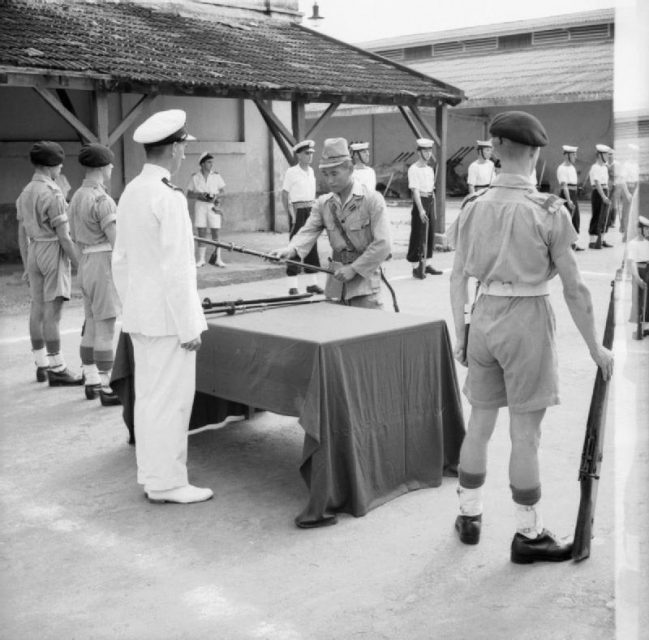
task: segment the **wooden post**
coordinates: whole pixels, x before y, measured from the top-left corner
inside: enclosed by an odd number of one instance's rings
[[[441,234],[446,234],[446,220],[445,216],[446,202],[446,172],[448,121],[448,108],[446,104],[442,103],[436,107],[436,129],[440,142],[438,156],[436,183],[436,191],[437,195],[436,202],[437,211],[436,227],[436,231]]]
[[[109,142],[109,115],[108,94],[105,90],[97,89],[93,93],[95,128],[100,144],[108,146]]]
[[[303,139],[306,128],[305,119],[305,104],[303,101],[293,100],[291,103],[291,119],[293,136],[296,142],[298,142]]]

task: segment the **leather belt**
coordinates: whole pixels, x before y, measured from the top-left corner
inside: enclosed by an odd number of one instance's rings
[[[433,194],[434,196],[434,191],[432,192],[424,192],[420,191],[419,193],[420,197],[431,197]]]
[[[549,295],[549,287],[547,281],[535,285],[522,283],[508,283],[493,281],[487,284],[481,283],[479,290],[481,294],[486,295],[506,297],[529,297]]]
[[[567,186],[570,189],[575,189],[577,188],[577,184],[573,184],[567,183],[566,187]]]
[[[108,252],[112,251],[112,246],[107,242],[101,243],[96,245],[92,245],[82,248],[81,253],[85,255],[88,254],[103,252]]]
[[[314,199],[309,201],[299,201],[293,202],[291,203],[294,208],[303,208],[312,207],[315,203]]]
[[[474,185],[474,189],[482,189],[487,188],[491,185],[487,184],[481,184],[479,185]]]

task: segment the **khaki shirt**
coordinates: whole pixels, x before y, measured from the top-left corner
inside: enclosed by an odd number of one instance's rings
[[[67,205],[64,196],[57,184],[49,178],[40,174],[34,174],[30,183],[25,187],[16,201],[17,215],[18,221],[23,224],[27,235],[31,240],[57,240],[56,227],[69,221],[66,213]]]
[[[456,251],[456,258],[463,266],[463,276],[476,278],[485,285],[494,282],[536,285],[551,279],[557,274],[555,259],[571,249],[578,237],[572,225],[570,216],[561,199],[556,196],[537,192],[525,176],[502,173],[495,177],[490,188],[466,199],[458,219]]]
[[[359,183],[354,181],[349,199],[343,204],[337,194],[329,193],[318,198],[305,224],[289,243],[289,247],[296,250],[302,260],[307,255],[322,231],[326,229],[335,256],[346,251],[347,245],[334,220],[334,215],[339,219],[349,239],[359,255],[350,265],[359,274],[345,285],[346,298],[350,299],[361,295],[368,295],[380,288],[380,266],[387,259],[391,252],[390,228],[384,197],[377,192],[369,192]]]
[[[116,221],[116,205],[114,201],[107,193],[103,185],[96,181],[86,179],[72,197],[69,207],[70,230],[72,239],[81,247],[92,246],[107,243],[108,239],[104,232],[107,226]]]

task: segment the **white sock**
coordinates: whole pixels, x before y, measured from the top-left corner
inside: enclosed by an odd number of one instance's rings
[[[109,388],[110,386],[110,382],[111,372],[110,370],[108,371],[99,371],[98,373],[102,387],[106,387]]]
[[[205,262],[206,252],[207,248],[203,245],[204,246],[199,247],[199,262]]]
[[[289,284],[289,289],[292,288],[299,289],[299,285],[298,276],[288,276]]]
[[[531,506],[516,504],[516,524],[517,532],[531,539],[535,539],[543,530],[543,524],[541,514],[539,508],[539,503]]]
[[[483,510],[483,496],[482,487],[471,489],[458,485],[457,492],[459,499],[461,514],[467,516],[476,516],[482,514]]]
[[[48,354],[47,356],[49,363],[49,367],[54,371],[61,371],[65,369],[66,365],[63,356],[59,353],[57,354]]]
[[[32,350],[33,355],[35,364],[38,367],[47,367],[49,364],[46,350],[44,347],[40,349]]]
[[[82,364],[82,371],[85,377],[85,385],[95,385],[101,383],[100,376],[96,364]]]

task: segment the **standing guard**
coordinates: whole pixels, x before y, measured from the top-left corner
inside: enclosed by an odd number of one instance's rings
[[[469,195],[473,195],[476,191],[489,187],[495,175],[495,167],[491,157],[493,149],[491,140],[476,140],[476,146],[478,158],[468,166],[467,182]]]
[[[366,187],[370,192],[376,190],[376,174],[373,168],[368,165],[370,157],[369,147],[369,143],[364,141],[360,141],[350,143],[350,152],[354,168],[353,178]]]
[[[94,143],[83,146],[79,154],[78,161],[85,169],[85,176],[81,186],[74,194],[69,205],[70,232],[81,253],[79,264],[78,277],[84,304],[84,325],[80,347],[80,354],[85,383],[85,397],[92,400],[99,395],[102,405],[107,406],[120,404],[119,399],[109,386],[114,357],[113,344],[116,320],[119,310],[119,303],[112,277],[111,262],[116,230],[116,204],[107,192],[113,167],[114,155],[110,148]]]
[[[544,528],[539,507],[541,490],[538,455],[542,422],[546,408],[559,403],[554,317],[550,304],[548,281],[558,274],[563,284],[565,300],[594,361],[601,369],[605,380],[612,376],[613,355],[598,343],[590,294],[582,280],[571,246],[577,238],[567,210],[557,196],[539,193],[528,179],[542,147],[549,142],[543,125],[529,113],[515,111],[496,114],[489,128],[495,151],[503,167],[489,189],[466,199],[458,220],[456,251],[451,279],[451,299],[456,335],[455,357],[469,369],[464,390],[471,405],[471,415],[460,455],[458,492],[460,512],[454,525],[463,544],[479,543],[483,508],[482,490],[487,472],[487,449],[501,407],[509,407],[511,448],[509,479],[516,518],[516,531],[511,546],[511,562],[524,564],[540,561],[563,561],[571,558],[571,546]],[[481,283],[466,345],[464,310],[468,300],[468,278],[475,278]]]
[[[577,155],[578,147],[569,145],[562,145],[564,160],[557,168],[557,181],[559,185],[559,196],[564,199],[567,207],[571,215],[571,221],[578,236],[580,229],[580,213],[578,199],[578,177],[575,163]],[[578,251],[584,250],[576,241],[572,246],[573,250]]]
[[[433,141],[426,138],[421,138],[416,140],[418,157],[417,161],[408,168],[408,186],[412,193],[411,228],[407,257],[407,261],[416,265],[412,272],[414,278],[425,279],[426,274],[441,275],[442,271],[436,270],[430,263],[433,254],[434,244],[434,230],[436,214],[435,209],[435,178],[433,168],[428,164],[432,156]]]
[[[596,144],[597,159],[589,171],[589,179],[592,190],[591,195],[591,207],[592,213],[589,228],[590,243],[589,249],[599,249],[613,246],[604,240],[611,204],[608,187],[609,181],[609,174],[607,164],[607,153],[613,149],[604,144]]]

